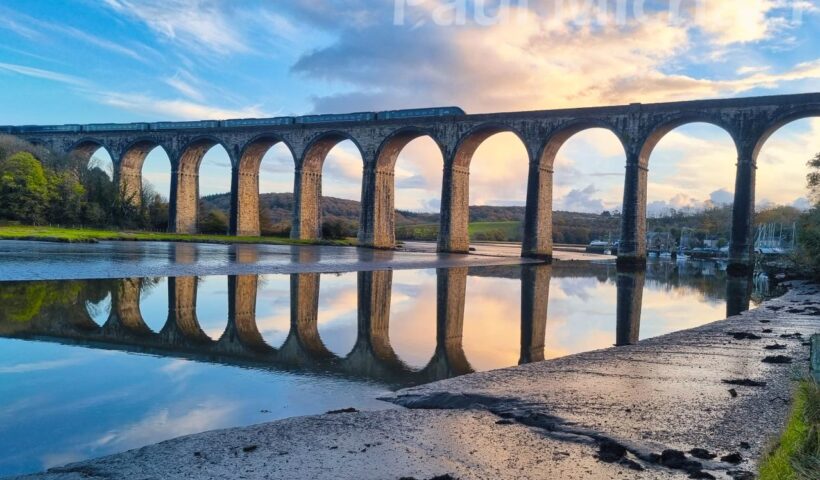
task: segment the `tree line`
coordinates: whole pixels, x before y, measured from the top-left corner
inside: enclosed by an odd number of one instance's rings
[[[30,225],[53,225],[91,227],[97,228],[114,227],[124,229],[166,230],[168,222],[168,202],[148,184],[144,184],[140,200],[125,197],[111,179],[111,172],[106,172],[101,165],[88,165],[85,159],[77,155],[58,155],[42,147],[34,145],[12,136],[0,136],[0,222]]]

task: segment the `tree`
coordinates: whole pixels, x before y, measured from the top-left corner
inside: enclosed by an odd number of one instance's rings
[[[228,226],[228,218],[226,214],[218,210],[210,210],[200,219],[200,232],[208,234],[227,234]]]
[[[817,206],[820,202],[820,152],[807,162],[807,166],[811,169],[807,176],[807,184],[810,199],[813,205]]]
[[[801,216],[799,224],[799,233],[798,238],[802,252],[807,257],[806,261],[815,277],[820,277],[820,152],[807,162],[811,170],[807,177],[807,186],[809,190],[809,196],[813,204],[812,208]]]
[[[0,161],[0,217],[24,222],[37,224],[44,220],[44,213],[48,200],[48,182],[41,163],[29,152],[18,152]]]

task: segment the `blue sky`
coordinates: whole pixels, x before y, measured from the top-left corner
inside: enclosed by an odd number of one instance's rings
[[[470,113],[820,91],[820,4],[815,0],[683,0],[676,11],[667,2],[495,0],[331,0],[312,2],[171,0],[80,0],[63,2],[3,0],[0,11],[0,124],[92,123],[265,116],[459,104]],[[650,210],[700,206],[707,200],[721,201],[732,191],[735,156],[726,134],[714,127],[695,125],[676,130],[661,142],[650,164]],[[591,211],[619,207],[624,155],[607,131],[587,131],[573,138],[560,152],[556,170],[555,207]],[[805,119],[779,131],[766,146],[760,160],[758,201],[791,204],[802,198],[805,161],[820,148],[820,124]],[[524,200],[526,167],[522,148],[512,136],[498,135],[481,146],[472,166],[471,203],[519,204]],[[434,210],[438,205],[441,159],[428,140],[422,139],[410,144],[397,163],[398,207],[416,210]],[[351,145],[339,145],[326,163],[324,193],[358,199],[361,161]],[[283,149],[273,149],[263,162],[262,191],[291,191],[293,161]],[[217,148],[208,154],[201,171],[201,190],[205,194],[228,191],[227,158]],[[146,163],[144,175],[162,194],[168,191],[168,164],[163,152],[155,151]]]

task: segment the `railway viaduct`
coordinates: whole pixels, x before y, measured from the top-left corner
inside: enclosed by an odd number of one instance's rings
[[[231,235],[259,235],[259,172],[261,160],[269,148],[280,142],[286,145],[295,160],[292,239],[318,239],[321,235],[322,164],[330,150],[341,141],[350,140],[359,148],[363,161],[362,206],[358,239],[361,245],[387,249],[395,246],[394,169],[399,153],[411,140],[429,135],[439,147],[444,160],[438,250],[450,252],[469,251],[468,223],[469,177],[471,158],[484,139],[501,132],[511,132],[519,137],[530,156],[522,256],[549,259],[552,254],[552,207],[553,165],[557,152],[570,137],[589,128],[604,128],[614,133],[624,146],[625,168],[619,265],[645,265],[647,181],[652,151],[665,134],[687,123],[705,122],[727,130],[738,150],[730,249],[730,270],[739,272],[748,271],[752,261],[756,161],[762,146],[777,129],[794,120],[820,115],[820,93],[789,95],[490,114],[409,116],[405,118],[350,120],[356,116],[313,116],[309,123],[257,125],[210,121],[208,127],[191,127],[191,122],[180,122],[180,128],[141,131],[119,130],[66,132],[46,127],[6,127],[5,131],[60,152],[91,156],[98,148],[106,148],[114,161],[115,180],[125,194],[135,198],[140,191],[142,162],[151,150],[161,146],[171,159],[170,231],[191,234],[197,229],[198,173],[201,160],[208,150],[219,143],[229,153],[232,169]]]

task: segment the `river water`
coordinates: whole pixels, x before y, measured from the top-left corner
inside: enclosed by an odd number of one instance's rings
[[[53,272],[63,280],[19,280],[20,268],[12,270],[15,279],[0,282],[0,475],[24,473],[130,449],[186,434],[344,408],[372,409],[395,408],[377,398],[391,390],[477,371],[500,368],[627,343],[707,323],[748,308],[753,291],[748,282],[730,280],[717,262],[650,262],[645,273],[618,272],[611,262],[559,262],[555,264],[491,265],[317,273],[310,272],[227,275],[166,276],[165,268],[154,268],[162,276],[92,277],[75,249],[64,257],[52,252],[51,264],[75,265],[71,272]],[[102,260],[92,248],[91,273]],[[159,254],[148,261],[168,265]],[[20,263],[7,257],[6,264]]]

